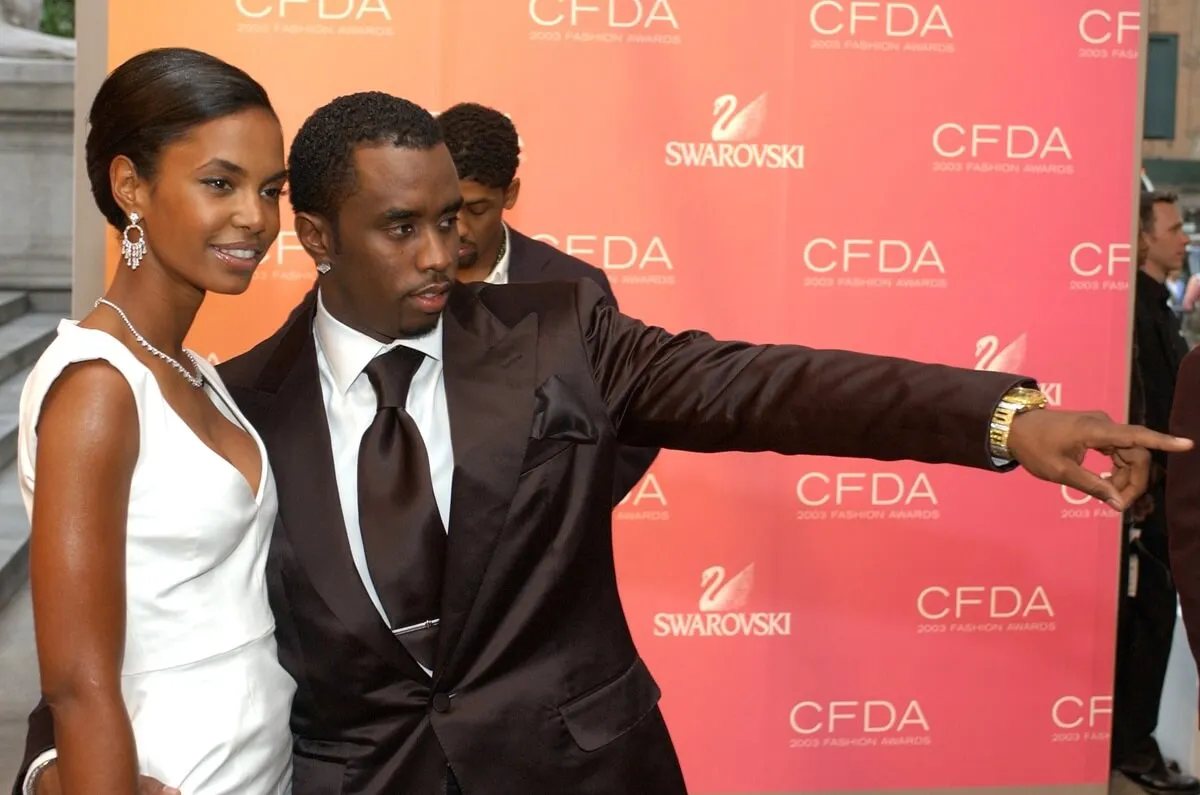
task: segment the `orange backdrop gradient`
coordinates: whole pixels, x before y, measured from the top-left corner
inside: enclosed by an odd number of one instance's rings
[[[312,109],[340,94],[373,89],[404,95],[436,112],[460,100],[483,102],[511,114],[523,139],[522,196],[512,224],[606,269],[624,311],[673,330],[702,326],[720,337],[853,348],[972,367],[1013,368],[1039,377],[1058,405],[1122,412],[1126,387],[1130,227],[1138,63],[1137,0],[968,0],[885,2],[814,0],[109,0],[111,66],[149,47],[186,44],[246,68],[269,89],[289,137]],[[1106,781],[1119,523],[1104,505],[1018,474],[1002,477],[941,467],[748,455],[697,456],[666,452],[616,513],[615,542],[623,599],[639,647],[665,691],[662,704],[695,794],[1094,784]],[[240,353],[275,330],[316,275],[284,217],[284,232],[244,296],[208,298],[188,345],[218,361]]]

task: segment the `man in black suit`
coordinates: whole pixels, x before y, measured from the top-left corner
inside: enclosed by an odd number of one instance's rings
[[[603,270],[547,244],[522,234],[504,221],[504,212],[516,206],[522,184],[517,174],[520,157],[520,139],[512,121],[500,111],[475,103],[459,103],[436,117],[456,168],[464,203],[457,220],[460,237],[458,280],[464,282],[485,282],[489,284],[524,283],[588,278],[595,282],[619,309],[617,299]],[[658,449],[621,446],[618,457],[613,500],[616,504],[641,480],[658,454]]]
[[[590,279],[512,287],[455,284],[462,198],[454,165],[433,116],[410,102],[375,92],[338,98],[308,118],[292,144],[289,167],[296,233],[321,273],[313,290],[272,337],[221,366],[221,376],[265,442],[278,487],[279,511],[265,568],[280,658],[299,686],[293,703],[294,795],[496,795],[685,795],[685,783],[658,703],[661,692],[635,646],[618,597],[609,510],[619,443],[703,452],[754,451],[948,463],[992,471],[1016,469],[1087,492],[1122,511],[1146,486],[1150,447],[1182,451],[1192,444],[1087,413],[1048,410],[1033,379],[847,352],[718,341],[698,331],[673,335],[620,314]],[[52,716],[43,705],[31,716],[25,764],[54,745]],[[1108,481],[1080,466],[1089,447],[1114,458]],[[54,764],[35,784],[39,792],[55,791]]]
[[[1177,534],[1186,548],[1192,508],[1184,508],[1184,521],[1177,524],[1168,501],[1167,456],[1155,454],[1150,485],[1134,511],[1127,512],[1122,549],[1122,569],[1112,716],[1112,766],[1150,793],[1200,794],[1200,780],[1179,770],[1164,758],[1156,733],[1181,595],[1186,617],[1194,604],[1185,592],[1178,595],[1172,574]],[[1141,195],[1134,308],[1131,406],[1131,420],[1163,432],[1169,431],[1180,368],[1189,351],[1177,317],[1170,307],[1167,281],[1185,268],[1189,243],[1176,195],[1149,191]],[[1187,591],[1191,583],[1182,578],[1180,591]],[[1184,484],[1185,493],[1191,496],[1194,485]],[[1186,465],[1174,462],[1176,476]]]

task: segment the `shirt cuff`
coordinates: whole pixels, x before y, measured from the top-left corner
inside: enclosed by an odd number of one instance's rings
[[[52,748],[40,754],[30,765],[25,776],[22,791],[23,795],[35,795],[37,781],[46,766],[57,758],[57,753],[56,749]]]

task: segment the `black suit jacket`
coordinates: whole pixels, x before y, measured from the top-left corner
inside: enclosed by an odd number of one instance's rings
[[[1194,448],[1188,452],[1171,454],[1168,459],[1165,493],[1169,566],[1177,589],[1181,613],[1194,660],[1200,662],[1200,449]],[[1170,433],[1185,438],[1200,439],[1200,348],[1195,348],[1185,356],[1178,374],[1169,428]]]
[[[510,283],[525,283],[551,281],[573,281],[583,278],[591,279],[606,293],[616,307],[620,308],[617,299],[603,270],[575,257],[569,255],[550,245],[521,234],[509,226],[509,265],[508,279]],[[613,499],[614,505],[624,498],[637,484],[646,473],[658,454],[658,448],[641,448],[622,445],[618,451]]]
[[[1140,423],[1165,434],[1169,431],[1172,408],[1180,366],[1188,351],[1187,344],[1181,335],[1179,321],[1168,306],[1169,293],[1167,287],[1139,269],[1136,274],[1136,287],[1133,338],[1133,357],[1131,371],[1131,412],[1141,409]],[[1166,480],[1167,454],[1154,450],[1151,455],[1155,463],[1147,493],[1153,504],[1152,512],[1140,523],[1144,531],[1167,533]]]
[[[352,563],[337,494],[312,332],[312,294],[273,337],[221,367],[228,388],[264,438],[278,486],[280,510],[270,548],[267,577],[281,660],[299,684],[293,710],[296,795],[441,794],[449,763],[465,795],[684,795],[685,785],[658,703],[660,691],[634,645],[619,598],[612,548],[611,511],[614,465],[620,443],[703,452],[751,451],[897,459],[993,468],[986,441],[989,419],[1003,392],[1029,379],[843,352],[719,342],[698,331],[673,336],[619,314],[593,281],[520,286],[455,285],[444,322],[444,372],[455,464],[439,645],[430,681],[381,621]],[[27,761],[54,741],[48,710],[32,715]]]

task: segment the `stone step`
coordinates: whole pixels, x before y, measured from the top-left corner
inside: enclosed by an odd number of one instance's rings
[[[13,461],[0,471],[0,610],[4,607],[11,599],[28,581],[29,565],[29,523],[20,491],[16,461]]]
[[[24,294],[0,292],[0,415],[0,609],[24,586],[28,578],[28,558],[29,524],[20,492],[16,463],[19,399],[26,379],[35,361],[54,338],[60,315],[47,313],[20,314],[29,309],[29,299]]]
[[[0,324],[5,324],[27,313],[30,309],[30,300],[27,293],[16,291],[0,291]]]
[[[54,338],[60,316],[48,313],[33,313],[20,316],[0,326],[0,382],[4,381],[33,364]]]
[[[18,412],[21,392],[32,367],[27,367],[0,383],[0,467],[6,466],[16,459],[19,417]]]

